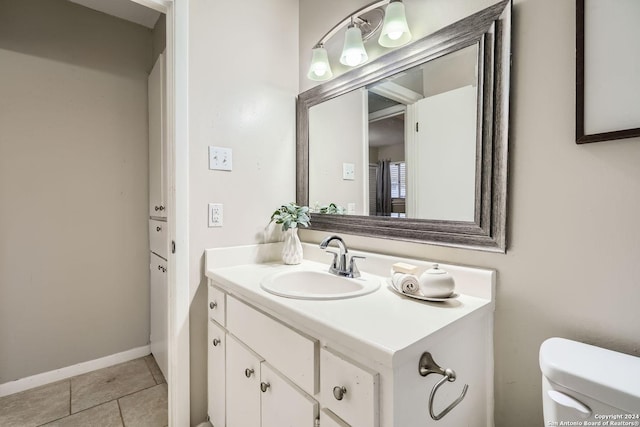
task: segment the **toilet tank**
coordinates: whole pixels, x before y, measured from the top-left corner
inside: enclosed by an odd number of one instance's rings
[[[624,426],[640,426],[640,358],[582,343],[560,338],[550,338],[541,345],[539,359],[542,376],[542,395],[545,426],[577,425]]]

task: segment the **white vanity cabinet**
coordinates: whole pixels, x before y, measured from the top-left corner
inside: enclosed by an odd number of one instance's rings
[[[319,414],[319,403],[298,385],[302,384],[314,394],[317,387],[318,365],[318,342],[284,325],[267,315],[226,294],[210,282],[209,293],[208,408],[210,420],[214,427],[288,427],[314,427]],[[217,321],[222,322],[226,327],[221,326]]]
[[[207,275],[209,279],[209,323],[218,328],[216,336],[226,335],[226,358],[211,355],[218,349],[209,342],[209,416],[214,427],[429,427],[493,427],[493,294],[495,271],[446,266],[456,275],[458,298],[444,304],[410,300],[383,286],[375,292],[355,298],[327,301],[284,298],[266,292],[259,284],[268,275],[301,268],[326,271],[326,265],[306,260],[300,266],[285,266],[280,263],[248,262],[228,265],[229,253],[237,249],[207,250]],[[424,376],[420,374],[419,363],[427,352],[443,370]],[[429,413],[429,394],[439,382],[430,411],[443,417],[437,421]],[[445,368],[456,372],[456,381],[446,381]],[[389,271],[390,259],[381,257],[381,271]],[[222,265],[216,265],[208,260],[211,254],[219,256]],[[467,392],[449,412],[445,410],[460,397],[467,383]],[[261,247],[253,252],[261,256],[270,249]],[[238,253],[250,251],[251,247],[237,248]],[[226,400],[221,395],[226,380]],[[274,252],[279,255],[281,247],[274,246]],[[376,255],[365,254],[370,261]]]

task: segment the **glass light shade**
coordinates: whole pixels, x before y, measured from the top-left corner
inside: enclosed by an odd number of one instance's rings
[[[328,58],[327,52],[325,48],[321,46],[315,47],[312,51],[312,58],[309,70],[307,77],[311,80],[318,81],[322,81],[330,79],[333,75]]]
[[[404,4],[400,1],[393,1],[387,6],[383,25],[378,42],[382,47],[396,47],[401,46],[409,42],[412,36],[407,23]]]
[[[345,40],[344,45],[340,59],[341,63],[348,66],[357,66],[367,61],[368,57],[363,43],[361,30],[356,26],[350,26],[345,33]]]

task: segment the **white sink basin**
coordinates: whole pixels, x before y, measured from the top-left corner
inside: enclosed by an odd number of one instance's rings
[[[283,271],[266,277],[261,281],[261,287],[269,293],[288,298],[322,300],[350,298],[367,294],[376,291],[380,286],[380,280],[370,276],[363,276],[356,279],[337,276],[324,271],[308,270]]]

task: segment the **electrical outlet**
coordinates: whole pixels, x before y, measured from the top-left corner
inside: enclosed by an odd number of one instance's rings
[[[214,170],[221,170],[232,171],[232,148],[209,146],[209,169]]]
[[[215,203],[208,203],[208,227],[223,227],[223,204]]]

